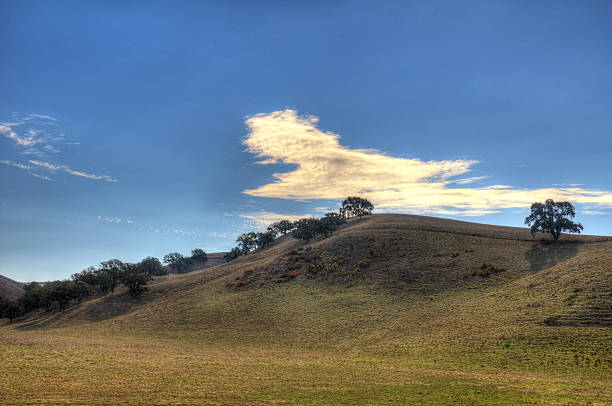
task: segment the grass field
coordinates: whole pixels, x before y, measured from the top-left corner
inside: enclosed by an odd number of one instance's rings
[[[302,244],[285,237],[265,250],[223,265],[187,274],[158,278],[137,302],[121,291],[78,304],[63,313],[39,313],[0,327],[0,402],[4,404],[316,404],[601,405],[612,404],[612,241],[598,237],[565,237],[557,244],[532,239],[527,230],[481,225],[415,216],[379,215],[349,223],[328,239]]]

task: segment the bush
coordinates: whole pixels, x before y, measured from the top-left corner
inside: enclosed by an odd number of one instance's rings
[[[478,273],[479,276],[486,277],[491,275],[491,273],[496,273],[505,272],[507,268],[499,267],[498,267],[494,265],[486,263],[483,263],[480,268],[480,270]]]
[[[225,261],[228,262],[229,262],[237,258],[242,255],[242,250],[238,247],[233,247],[230,252],[226,253],[224,256]]]

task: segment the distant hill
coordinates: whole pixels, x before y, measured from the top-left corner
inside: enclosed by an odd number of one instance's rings
[[[396,300],[407,300],[406,296],[439,300],[444,297],[463,310],[473,305],[474,293],[481,300],[489,295],[518,296],[520,300],[496,300],[469,316],[474,322],[483,323],[482,315],[504,308],[503,318],[531,318],[533,323],[553,322],[570,325],[612,325],[612,237],[564,234],[556,244],[546,234],[532,237],[528,229],[488,225],[423,216],[379,214],[349,221],[330,237],[304,243],[287,236],[282,237],[269,247],[227,263],[223,262],[223,253],[210,254],[208,263],[192,265],[201,269],[189,273],[156,278],[136,306],[120,290],[114,294],[83,303],[57,318],[54,322],[95,321],[111,317],[109,308],[122,315],[121,321],[131,325],[134,316],[141,325],[152,326],[158,323],[157,311],[164,307],[163,328],[178,328],[218,337],[230,334],[231,328],[247,329],[252,337],[274,331],[281,335],[291,333],[291,339],[301,339],[286,329],[293,323],[300,323],[307,314],[310,321],[309,330],[324,329],[333,315],[350,319],[361,309],[364,318],[344,333],[353,340],[398,313]],[[338,289],[345,289],[342,293],[357,291],[354,298],[347,301],[337,298]],[[546,299],[539,302],[534,298],[523,297],[525,284],[533,287],[528,291]],[[379,303],[367,292],[377,292],[387,299]],[[416,317],[428,308],[415,307],[409,312]],[[520,304],[524,305],[509,312],[505,307]],[[247,318],[240,309],[250,308]],[[491,320],[503,319],[498,315]]]
[[[21,296],[24,292],[23,287],[22,289],[22,284],[4,276],[0,275],[0,297],[3,297],[7,299],[14,300]]]

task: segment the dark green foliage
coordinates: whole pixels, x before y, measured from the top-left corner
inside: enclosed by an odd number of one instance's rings
[[[33,289],[35,287],[39,286],[39,283],[34,281],[24,285],[23,287],[24,291],[27,291]]]
[[[167,275],[168,273],[167,269],[164,268],[158,258],[151,257],[147,257],[141,261],[139,265],[141,267],[152,276],[160,276]]]
[[[163,258],[163,262],[167,264],[173,268],[175,272],[181,274],[187,272],[188,267],[190,263],[190,258],[186,258],[177,252],[167,254]]]
[[[353,197],[348,197],[342,202],[342,206],[339,210],[339,213],[343,216],[347,218],[354,217],[361,217],[366,215],[370,215],[374,207],[373,204],[366,199],[361,197],[351,196]]]
[[[142,262],[136,265],[132,264],[128,264],[120,279],[122,284],[127,287],[131,295],[134,297],[147,290],[147,282],[153,279],[150,269],[146,266],[142,266]]]
[[[308,218],[300,219],[294,223],[294,228],[292,232],[293,237],[300,240],[307,241],[319,235],[326,237],[330,235],[342,224],[346,223],[346,219],[337,213],[328,213],[322,219]]]
[[[313,218],[304,218],[294,222],[294,228],[292,232],[292,237],[300,240],[307,241],[315,237],[318,227],[318,220]]]
[[[121,261],[117,259],[111,259],[101,263],[98,270],[101,274],[101,278],[103,281],[103,293],[107,293],[110,289],[111,294],[115,289],[118,284],[119,284],[122,273],[126,270],[127,265]]]
[[[10,305],[12,302],[2,297],[0,297],[0,319],[4,318],[8,318],[8,314],[7,310]]]
[[[271,231],[268,231],[264,232],[260,232],[256,234],[256,244],[257,248],[264,248],[274,242],[275,238],[275,234]]]
[[[294,228],[294,223],[288,220],[282,220],[272,224],[268,227],[268,231],[272,231],[275,235],[276,236],[280,235],[284,235],[293,230]]]
[[[242,255],[246,255],[257,246],[257,234],[254,232],[249,232],[238,235],[236,241],[238,245],[242,251]]]
[[[15,302],[9,301],[9,302],[5,304],[4,308],[2,310],[2,317],[7,318],[12,322],[15,319],[23,314],[23,310],[19,305],[19,304]]]
[[[477,274],[478,276],[485,277],[489,276],[493,273],[498,273],[505,272],[507,268],[499,267],[498,267],[492,264],[484,263],[483,263],[480,268],[479,272],[477,273],[472,274],[475,276]]]
[[[199,248],[197,248],[192,250],[192,254],[191,259],[194,261],[202,262],[206,262],[208,260],[207,255],[205,251]]]
[[[42,308],[49,310],[56,309],[62,311],[73,301],[80,301],[88,297],[95,292],[94,286],[80,280],[65,280],[61,281],[54,281],[39,285],[25,292],[16,302],[21,309],[23,314]]]
[[[539,231],[545,233],[550,233],[555,241],[558,240],[562,232],[579,233],[583,230],[583,226],[579,223],[575,223],[569,219],[575,218],[575,211],[574,207],[571,203],[566,201],[562,202],[555,202],[551,199],[547,199],[545,203],[541,203],[537,202],[532,204],[531,209],[531,214],[525,218],[525,224],[530,226],[532,235]]]
[[[325,216],[321,219],[329,223],[334,225],[337,227],[341,225],[346,224],[346,218],[340,214],[335,212],[332,212],[325,214]]]
[[[237,258],[242,255],[242,250],[238,247],[233,247],[230,252],[226,253],[224,256],[225,261],[228,262],[229,262]]]

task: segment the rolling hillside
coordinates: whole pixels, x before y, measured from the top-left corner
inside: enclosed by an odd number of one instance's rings
[[[130,375],[145,376],[138,387],[139,402],[197,403],[242,404],[293,403],[300,404],[369,403],[456,404],[567,404],[574,402],[605,404],[612,401],[612,238],[591,236],[564,236],[557,244],[540,235],[534,240],[526,229],[492,226],[429,217],[383,214],[349,222],[329,238],[303,243],[283,236],[270,247],[234,261],[187,274],[159,277],[136,302],[124,291],[84,302],[63,313],[40,313],[0,328],[0,346],[5,344],[6,361],[0,365],[16,374],[3,388],[7,400],[17,402],[28,394],[56,404],[74,396],[88,404],[95,399],[114,401],[129,399]],[[81,365],[82,375],[75,376],[67,365],[60,382],[48,377],[49,389],[39,394],[26,381],[45,375],[59,361]],[[13,342],[39,346],[41,361],[35,372],[19,369],[17,357],[29,355],[23,348],[6,346]],[[86,380],[96,378],[102,371],[101,386],[88,390]],[[172,369],[173,375],[157,374],[159,367]],[[127,386],[111,387],[122,376]],[[178,391],[183,398],[171,400]]]
[[[23,292],[22,284],[4,276],[0,275],[0,297],[2,297],[10,300],[14,300],[21,296]]]

